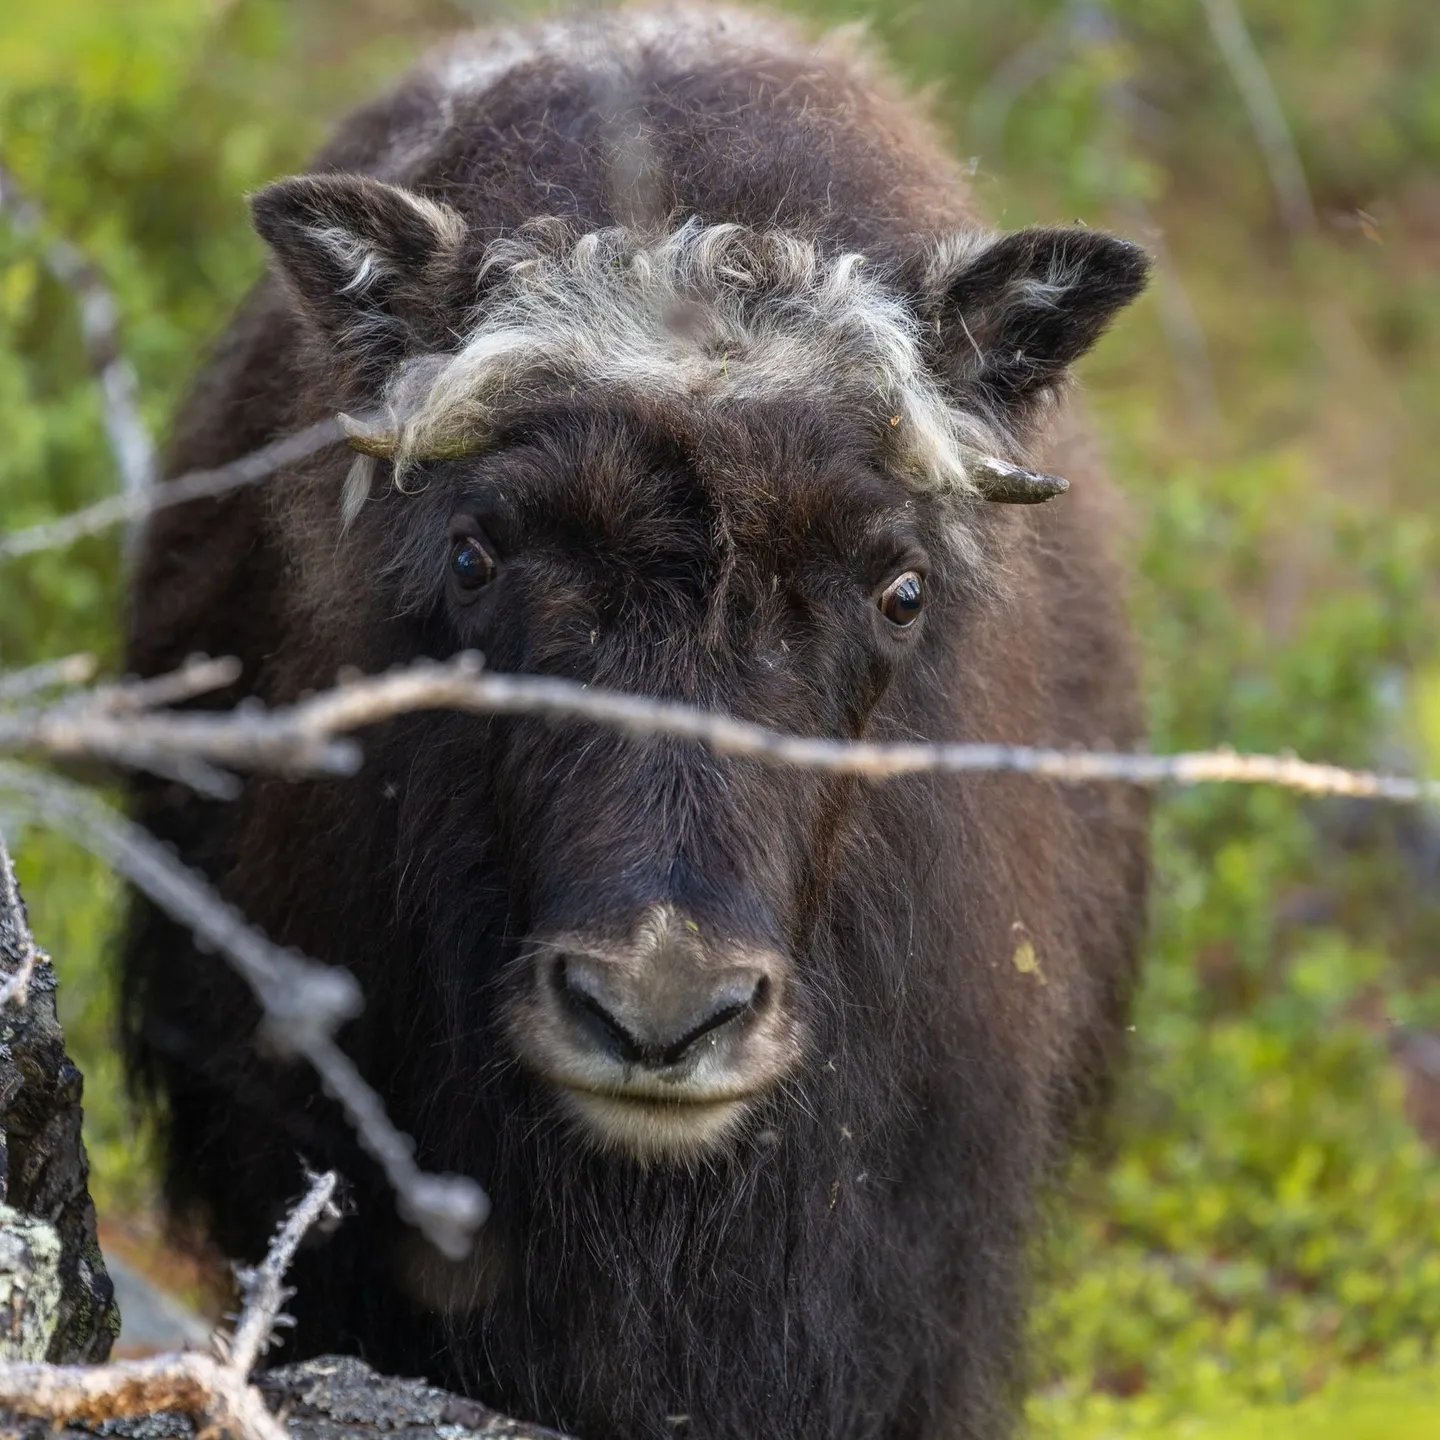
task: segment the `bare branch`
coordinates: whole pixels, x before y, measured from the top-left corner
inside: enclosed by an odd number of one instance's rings
[[[1146,786],[1232,783],[1272,785],[1305,793],[1366,797],[1406,804],[1440,800],[1440,783],[1301,761],[1293,756],[1241,755],[1227,749],[1165,756],[1084,751],[983,742],[876,743],[797,737],[732,717],[666,701],[594,688],[558,677],[484,673],[480,656],[465,653],[444,664],[424,661],[377,676],[354,679],[288,707],[221,712],[149,713],[117,716],[66,703],[49,709],[0,714],[0,751],[58,758],[98,758],[149,769],[155,757],[190,756],[214,765],[295,774],[348,774],[360,764],[356,743],[336,737],[414,711],[444,709],[476,713],[530,714],[595,722],[638,737],[662,735],[696,740],[719,755],[752,757],[769,763],[876,778],[915,773],[1013,773],[1073,784],[1116,782]]]
[[[26,767],[0,762],[0,790],[17,799],[23,818],[60,831],[109,864],[175,920],[190,927],[199,939],[224,954],[255,994],[265,1013],[265,1035],[278,1050],[306,1058],[344,1111],[364,1148],[380,1163],[397,1194],[400,1212],[449,1258],[463,1258],[473,1233],[489,1214],[489,1202],[480,1186],[466,1177],[427,1174],[414,1163],[412,1142],[392,1125],[380,1099],[333,1040],[333,1032],[361,1009],[362,996],[349,972],[321,964],[273,944],[149,834],[80,787]]]
[[[267,1346],[282,1307],[289,1295],[282,1284],[299,1243],[321,1217],[338,1218],[339,1213],[332,1201],[338,1178],[333,1171],[311,1178],[310,1190],[279,1228],[263,1263],[252,1270],[240,1271],[239,1279],[244,1297],[242,1314],[228,1345],[228,1365],[241,1376],[248,1376]]]
[[[93,655],[80,653],[52,661],[47,661],[0,675],[0,704],[6,704],[54,689],[68,688],[88,683],[96,674],[97,662]]]
[[[341,1105],[363,1148],[378,1162],[396,1195],[400,1216],[421,1231],[435,1248],[452,1261],[463,1259],[469,1252],[475,1231],[487,1220],[491,1203],[481,1187],[468,1177],[424,1172],[415,1164],[413,1142],[390,1122],[379,1096],[360,1075],[352,1060],[328,1037],[316,1037],[304,1054],[320,1076],[328,1093]]]
[[[194,655],[179,670],[149,679],[127,679],[115,684],[100,687],[81,699],[82,709],[94,708],[113,715],[131,714],[177,704],[226,687],[239,679],[243,668],[234,656],[215,659]]]
[[[1214,370],[1205,333],[1163,229],[1153,212],[1133,193],[1126,193],[1117,185],[1115,201],[1129,233],[1143,242],[1153,259],[1158,280],[1157,291],[1161,321],[1179,382],[1195,423],[1212,427],[1221,417]],[[1107,91],[1113,98],[1123,93],[1123,87],[1113,86]]]
[[[259,1392],[246,1382],[272,1333],[288,1293],[282,1282],[302,1237],[327,1211],[333,1213],[334,1172],[312,1178],[310,1189],[279,1230],[262,1265],[240,1275],[245,1298],[237,1328],[227,1342],[217,1335],[216,1347],[225,1357],[191,1352],[99,1366],[57,1366],[36,1362],[0,1363],[0,1411],[36,1416],[60,1423],[77,1420],[95,1423],[172,1411],[204,1418],[242,1440],[288,1440],[286,1428],[271,1414]]]
[[[101,386],[105,430],[121,476],[124,496],[133,499],[142,499],[158,478],[155,447],[140,413],[136,373],[120,347],[119,312],[113,294],[97,268],[71,243],[62,237],[46,237],[47,221],[39,205],[24,194],[9,170],[0,163],[0,212],[8,216],[17,231],[42,239],[45,262],[58,281],[72,292],[78,305],[82,333],[91,366]]]
[[[1212,426],[1220,415],[1215,380],[1205,335],[1161,226],[1126,175],[1124,165],[1108,162],[1104,171],[1113,200],[1129,232],[1144,241],[1154,260],[1161,321],[1177,376],[1195,422]],[[1072,0],[1069,7],[1071,31],[1077,45],[1114,52],[1127,38],[1115,16],[1105,5]],[[1145,107],[1124,69],[1116,69],[1102,86],[1103,99],[1120,146],[1145,128]]]
[[[35,1416],[59,1422],[82,1421],[93,1424],[166,1412],[208,1417],[219,1428],[239,1440],[290,1440],[286,1428],[270,1413],[259,1393],[209,1354],[189,1353],[95,1366],[60,1366],[39,1362],[0,1362],[0,1412]]]
[[[194,657],[178,671],[148,680],[130,679],[64,697],[50,712],[60,734],[77,721],[94,725],[190,700],[236,682],[243,670],[238,661],[229,658],[216,660]],[[116,760],[183,784],[209,798],[233,801],[239,794],[239,780],[193,753],[162,748],[136,751],[131,761]],[[33,672],[21,672],[20,694],[51,678],[41,673],[45,667],[34,667]],[[0,703],[6,699],[5,677],[0,674]]]
[[[141,519],[153,511],[202,499],[214,498],[265,479],[281,469],[306,458],[345,438],[336,420],[323,420],[275,441],[227,465],[212,469],[191,471],[141,494],[120,494],[58,519],[0,537],[0,563],[36,552],[63,547],[122,522]]]
[[[62,831],[124,875],[167,913],[193,930],[202,941],[226,954],[275,1022],[282,1048],[298,1052],[311,1034],[328,1034],[359,1013],[362,1004],[358,988],[348,973],[319,965],[273,944],[218,896],[198,875],[184,867],[151,835],[76,784],[23,767],[0,763],[0,788],[17,797],[33,819]]]
[[[1201,0],[1213,36],[1231,72],[1265,156],[1283,220],[1293,241],[1310,234],[1317,228],[1317,218],[1301,160],[1272,81],[1247,29],[1237,0]]]
[[[19,940],[21,959],[16,971],[0,985],[0,1010],[14,1000],[23,1006],[28,998],[28,989],[37,963],[45,957],[36,942],[27,920],[20,898],[12,860],[5,843],[4,836],[0,834],[0,909],[9,916]]]
[[[283,774],[351,774],[358,768],[361,756],[357,743],[333,738],[334,725],[328,730],[307,715],[295,723],[289,711],[246,706],[233,711],[151,711],[144,709],[145,689],[121,685],[89,696],[71,697],[51,707],[0,712],[0,754],[42,756],[55,760],[99,759],[177,779],[182,758],[209,766],[201,788],[222,798],[234,798],[226,785],[207,783],[223,777],[214,767],[273,770]],[[145,686],[168,685],[172,677],[163,677]]]
[[[1017,102],[1030,90],[1057,69],[1071,51],[1073,38],[1073,19],[1063,10],[1051,19],[1037,34],[1004,60],[977,91],[969,106],[965,131],[966,140],[985,164],[998,170],[1003,169],[1005,157],[1005,135],[1009,118]]]

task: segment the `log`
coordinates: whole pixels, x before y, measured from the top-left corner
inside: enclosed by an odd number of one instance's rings
[[[330,1356],[262,1373],[254,1381],[271,1411],[281,1418],[295,1440],[431,1440],[565,1440],[554,1432],[512,1420],[469,1400],[429,1386],[424,1381],[383,1377],[357,1358]],[[175,1412],[54,1429],[49,1421],[0,1413],[0,1436],[12,1440],[93,1440],[100,1434],[111,1440],[197,1440],[206,1433],[205,1423]]]

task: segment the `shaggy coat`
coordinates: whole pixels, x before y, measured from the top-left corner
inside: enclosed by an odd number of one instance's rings
[[[362,773],[347,781],[250,780],[239,803],[210,802],[156,781],[136,785],[138,815],[275,939],[356,974],[368,1003],[341,1038],[429,1169],[474,1175],[495,1203],[471,1259],[452,1265],[426,1249],[308,1072],[266,1056],[254,1003],[224,966],[163,917],[137,903],[125,951],[125,1010],[134,1075],[164,1113],[167,1196],[229,1255],[256,1257],[308,1163],[344,1171],[353,1213],[300,1258],[294,1339],[284,1356],[343,1349],[583,1437],[833,1440],[1003,1436],[1021,1393],[1025,1260],[1040,1190],[1106,1087],[1123,1029],[1144,908],[1144,803],[1132,791],[995,776],[864,781],[777,768],[573,723],[426,712],[366,732]],[[240,694],[280,703],[359,670],[480,649],[489,666],[687,701],[805,735],[1133,747],[1143,738],[1106,487],[1062,401],[1068,369],[1144,282],[1145,259],[1126,243],[1084,229],[989,232],[924,121],[847,46],[742,13],[678,8],[461,39],[348,122],[313,170],[256,196],[255,221],[275,257],[180,416],[172,469],[220,465],[312,420],[346,413],[357,449],[334,448],[259,487],[156,515],[136,578],[129,651],[134,671],[155,675],[197,651],[241,657]],[[976,464],[985,454],[1069,476],[1072,493],[1041,507],[989,503]]]

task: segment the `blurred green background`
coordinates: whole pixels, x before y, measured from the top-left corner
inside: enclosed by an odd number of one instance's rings
[[[812,0],[801,8],[827,21],[867,18],[874,46],[929,95],[993,216],[1004,225],[1077,219],[1126,231],[1161,253],[1160,283],[1085,366],[1086,391],[1133,511],[1134,615],[1143,640],[1155,748],[1293,749],[1309,758],[1440,771],[1440,13],[1434,0],[1243,0],[1243,19],[1281,104],[1286,131],[1246,107],[1250,70],[1225,59],[1234,0],[933,0],[865,5]],[[1440,1070],[1426,1046],[1440,1028],[1440,817],[1237,788],[1167,797],[1156,824],[1157,884],[1146,979],[1107,1164],[1079,1166],[1042,1249],[1032,1414],[1036,1435],[1214,1440],[1413,1440],[1440,1434]],[[341,108],[370,94],[429,41],[457,25],[517,12],[431,0],[50,0],[0,17],[0,154],[61,233],[79,244],[111,280],[156,433],[264,258],[244,219],[243,192],[302,164]],[[110,493],[117,483],[71,297],[46,273],[39,242],[0,222],[0,526],[15,529]],[[105,872],[56,840],[25,834],[18,858],[37,933],[59,961],[63,1018],[84,1071],[96,1195],[112,1235],[144,1226],[153,1207],[145,1142],[120,1093],[105,958],[119,892]],[[113,535],[0,568],[0,662],[8,666],[88,648],[115,665],[121,565]],[[1293,142],[1307,190],[1276,183],[1266,156]]]

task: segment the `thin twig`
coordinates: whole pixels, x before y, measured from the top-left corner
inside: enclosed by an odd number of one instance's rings
[[[282,1282],[303,1235],[326,1213],[336,1214],[332,1201],[337,1177],[331,1172],[312,1178],[309,1192],[282,1224],[262,1265],[241,1275],[245,1303],[232,1337],[215,1337],[217,1354],[183,1353],[97,1366],[59,1366],[36,1362],[0,1362],[0,1411],[39,1417],[60,1424],[77,1420],[94,1424],[167,1412],[201,1417],[240,1440],[288,1440],[287,1428],[271,1414],[259,1392],[247,1381],[281,1317],[280,1311],[289,1294]]]
[[[1216,380],[1205,333],[1161,224],[1147,206],[1134,193],[1124,193],[1117,184],[1115,201],[1129,233],[1142,241],[1152,258],[1157,276],[1156,290],[1162,326],[1191,418],[1198,427],[1214,427],[1221,418]],[[1112,98],[1123,96],[1124,87],[1111,87]]]
[[[28,998],[28,989],[37,963],[46,958],[38,946],[28,923],[20,897],[12,860],[3,836],[0,834],[0,910],[7,916],[18,939],[20,955],[18,967],[0,986],[0,1010],[14,1001],[23,1006]]]
[[[129,679],[66,698],[55,708],[84,714],[122,717],[178,704],[224,688],[238,680],[244,667],[233,657],[215,660],[193,656],[180,670],[148,680]],[[209,798],[228,801],[237,798],[241,787],[235,777],[185,750],[162,750],[147,752],[144,768],[161,777],[176,781]]]
[[[464,653],[445,663],[422,661],[373,677],[356,678],[287,707],[216,712],[93,714],[69,702],[47,710],[0,715],[0,751],[67,759],[96,758],[145,767],[154,756],[189,755],[213,765],[295,774],[349,774],[359,766],[359,746],[337,736],[402,714],[425,710],[520,714],[594,722],[635,736],[667,736],[695,740],[719,755],[751,757],[770,763],[879,779],[902,774],[1008,772],[1075,784],[1114,782],[1146,786],[1231,783],[1271,785],[1315,795],[1328,794],[1409,803],[1440,800],[1440,782],[1311,763],[1286,755],[1242,755],[1226,749],[1163,756],[1063,749],[985,742],[859,742],[794,736],[730,716],[675,703],[591,687],[558,677],[483,673],[480,656]]]
[[[140,412],[137,375],[121,347],[118,305],[102,274],[77,247],[63,237],[47,236],[47,221],[39,205],[22,191],[11,172],[0,162],[0,212],[8,216],[16,231],[41,239],[46,264],[56,279],[74,295],[78,308],[83,338],[91,366],[100,384],[105,428],[127,498],[141,499],[157,479],[156,449]]]
[[[462,1259],[490,1204],[481,1187],[467,1177],[426,1174],[414,1163],[412,1142],[392,1125],[380,1099],[333,1040],[333,1031],[360,1011],[362,998],[352,975],[274,945],[148,833],[79,786],[22,766],[0,762],[0,791],[16,799],[23,819],[63,832],[130,881],[155,904],[225,956],[250,987],[265,1012],[265,1035],[279,1051],[305,1057],[344,1111],[363,1147],[380,1163],[397,1194],[400,1213],[448,1257]]]
[[[68,688],[88,683],[94,676],[98,667],[96,659],[92,654],[79,653],[56,660],[43,662],[0,675],[0,704],[8,704],[54,689]]]
[[[1271,78],[1247,28],[1237,0],[1201,0],[1213,36],[1231,72],[1263,152],[1283,220],[1293,241],[1312,234],[1317,228],[1316,213],[1300,156]]]
[[[261,1002],[283,1049],[299,1051],[311,1035],[328,1034],[359,1013],[362,1001],[358,987],[349,973],[316,964],[272,943],[148,833],[79,785],[20,766],[0,762],[0,788],[19,798],[35,819],[67,834],[125,876],[172,917],[189,927],[204,943],[224,952]]]
[[[150,679],[130,679],[97,688],[75,701],[84,710],[94,709],[113,715],[133,714],[179,704],[224,688],[241,678],[243,667],[235,657],[212,658],[194,655],[178,670]]]
[[[304,459],[345,438],[337,421],[326,419],[277,440],[229,464],[217,468],[192,471],[142,493],[113,496],[66,516],[0,537],[0,563],[37,552],[64,547],[123,522],[140,519],[157,510],[197,500],[214,498],[267,478],[279,470]]]
[[[397,1198],[397,1209],[402,1218],[419,1229],[440,1253],[453,1261],[463,1259],[469,1252],[476,1232],[489,1216],[491,1204],[483,1189],[468,1177],[421,1171],[415,1162],[413,1142],[390,1122],[379,1096],[364,1080],[348,1055],[328,1036],[317,1037],[306,1050],[306,1057],[320,1076],[328,1094],[340,1104],[361,1145],[380,1166]]]
[[[292,1210],[276,1234],[261,1265],[238,1273],[244,1301],[240,1318],[226,1348],[229,1367],[242,1376],[248,1376],[269,1343],[282,1307],[290,1294],[282,1284],[298,1246],[311,1227],[323,1217],[338,1219],[340,1214],[332,1202],[338,1178],[333,1171],[311,1177],[310,1188],[303,1200]]]

